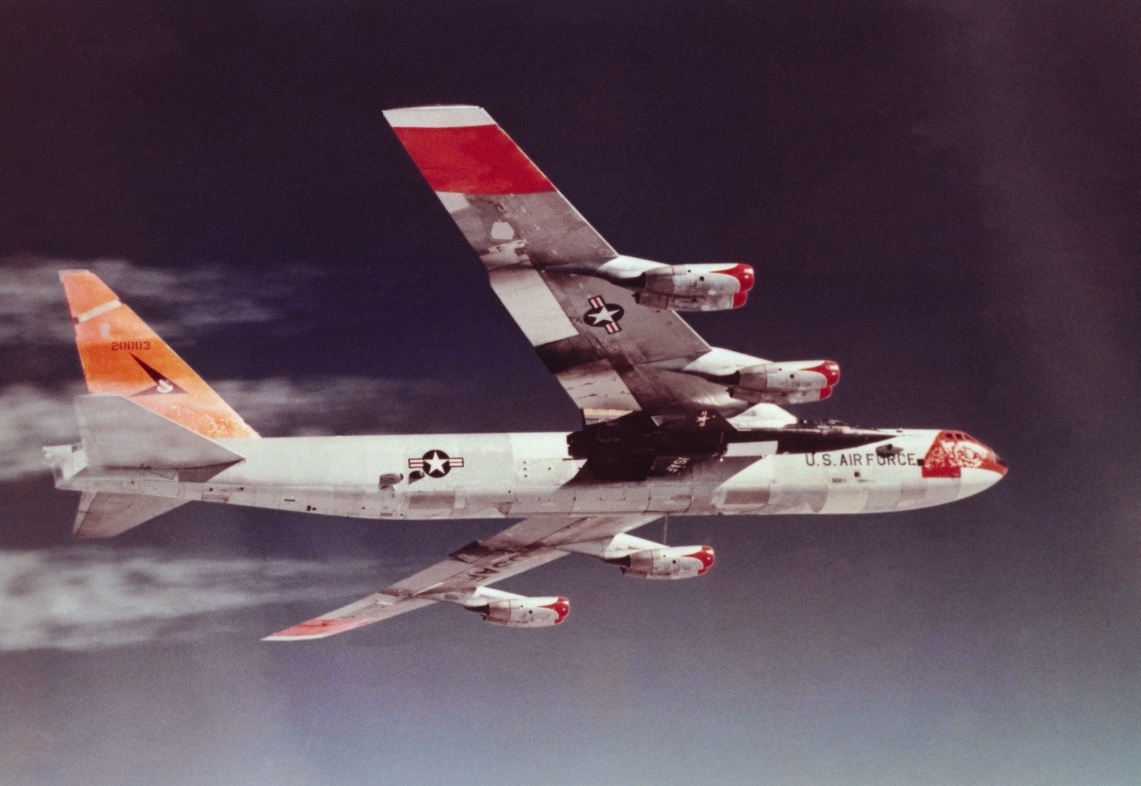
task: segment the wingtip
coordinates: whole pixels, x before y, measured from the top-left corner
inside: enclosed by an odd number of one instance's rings
[[[389,109],[381,112],[392,128],[444,128],[495,125],[495,122],[487,111],[481,107],[473,105],[429,105]]]
[[[271,641],[275,642],[294,641],[302,641],[320,639],[333,635],[338,631],[323,632],[306,634],[292,633],[287,632],[292,629],[287,629],[262,637],[260,641]]]
[[[296,641],[318,639],[334,635],[361,626],[363,622],[355,620],[347,620],[328,618],[316,618],[279,631],[262,638],[263,641]]]
[[[262,637],[260,641],[269,642],[296,641],[316,639],[325,637],[320,635],[308,636],[287,636],[275,634],[272,634],[267,636]]]

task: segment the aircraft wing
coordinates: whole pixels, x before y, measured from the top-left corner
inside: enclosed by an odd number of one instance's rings
[[[522,521],[488,539],[468,544],[441,562],[346,606],[265,637],[266,641],[290,641],[323,638],[386,619],[440,601],[453,603],[478,611],[490,600],[527,599],[503,591],[483,589],[486,585],[524,572],[575,551],[592,554],[602,553],[615,537],[659,518],[657,514],[607,516],[533,517]],[[568,606],[563,598],[550,598],[564,603],[563,616]]]
[[[602,420],[639,409],[651,415],[688,414],[711,409],[729,417],[750,406],[730,396],[725,386],[677,370],[712,350],[674,311],[641,306],[629,290],[589,273],[620,256],[589,224],[482,108],[471,106],[434,106],[390,110],[383,113],[403,145],[489,272],[490,284],[547,366],[588,419]]]

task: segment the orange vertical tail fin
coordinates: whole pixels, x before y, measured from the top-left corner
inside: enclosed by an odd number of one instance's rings
[[[60,273],[76,334],[77,345],[89,392],[121,395],[203,436],[210,438],[257,437],[257,433],[219,396],[152,330],[95,275],[87,270],[65,270]]]

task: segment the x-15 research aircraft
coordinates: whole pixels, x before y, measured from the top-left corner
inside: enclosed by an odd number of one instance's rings
[[[372,519],[524,518],[496,535],[461,547],[447,559],[350,605],[266,637],[272,641],[324,638],[443,600],[480,614],[489,622],[518,628],[559,624],[570,611],[566,597],[524,597],[488,585],[572,553],[603,560],[638,578],[677,579],[703,575],[715,561],[709,545],[667,546],[628,533],[665,515],[860,513],[909,510],[951,502],[986,490],[1007,472],[992,449],[960,430],[857,429],[834,422],[801,421],[780,406],[827,399],[840,377],[837,363],[824,360],[775,362],[708,345],[675,312],[739,308],[755,282],[752,268],[741,263],[670,265],[619,254],[594,230],[483,109],[467,105],[391,109],[384,117],[487,269],[492,288],[547,366],[583,412],[582,428],[571,433],[538,433],[262,438],[93,273],[81,270],[61,271],[89,394],[75,399],[81,442],[44,448],[58,488],[82,491],[74,530],[76,537],[110,537],[192,500]]]

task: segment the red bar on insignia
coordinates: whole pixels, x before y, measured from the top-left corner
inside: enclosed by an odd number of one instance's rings
[[[462,468],[464,465],[464,458],[449,458],[448,461],[452,468]]]
[[[394,127],[394,131],[434,191],[470,194],[520,194],[555,191],[554,187],[514,142],[496,124],[452,127]]]

